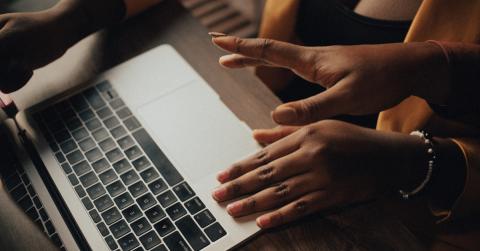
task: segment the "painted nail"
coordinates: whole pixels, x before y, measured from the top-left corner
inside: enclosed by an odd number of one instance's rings
[[[219,32],[210,32],[208,33],[211,37],[215,38],[220,37],[227,36],[226,34]]]
[[[225,170],[220,172],[217,175],[217,179],[218,181],[223,183],[224,182],[228,179],[229,175],[228,171]]]
[[[272,114],[272,118],[278,123],[288,123],[296,120],[297,119],[297,115],[296,110],[290,107],[286,106],[279,106]]]
[[[222,187],[218,188],[213,192],[213,197],[218,201],[223,200],[223,199],[226,195],[226,189]]]
[[[271,223],[271,219],[267,216],[262,216],[258,217],[256,221],[257,221],[257,225],[259,225],[259,227],[264,228],[268,228]]]
[[[226,209],[227,209],[227,212],[231,215],[235,215],[241,212],[242,208],[242,204],[239,202],[235,202],[233,203],[228,205]]]

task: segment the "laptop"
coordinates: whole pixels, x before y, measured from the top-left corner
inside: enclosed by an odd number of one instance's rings
[[[0,170],[6,187],[18,204],[56,244],[64,250],[228,250],[259,231],[252,216],[236,219],[228,215],[223,204],[219,204],[212,199],[211,193],[217,185],[216,174],[234,162],[258,150],[260,146],[251,138],[251,130],[224,105],[217,94],[170,45],[162,45],[132,59],[98,76],[82,89],[65,93],[16,114],[17,126],[11,118],[3,122],[0,135],[3,152],[7,154],[10,167]]]

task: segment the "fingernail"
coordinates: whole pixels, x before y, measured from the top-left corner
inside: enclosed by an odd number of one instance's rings
[[[225,170],[220,172],[217,175],[217,179],[218,181],[223,183],[224,182],[228,179],[229,175],[228,171]]]
[[[272,113],[272,117],[274,120],[276,122],[281,124],[282,123],[288,123],[293,121],[297,119],[297,115],[296,110],[290,107],[286,106],[280,106]]]
[[[223,200],[223,199],[226,195],[226,189],[222,187],[219,187],[221,188],[217,188],[213,193],[213,196],[215,200],[219,201]]]
[[[233,216],[236,215],[241,212],[242,208],[242,207],[240,202],[235,202],[233,203],[228,205],[227,208],[226,207],[228,213]]]
[[[258,217],[256,221],[257,221],[257,225],[262,228],[266,228],[270,226],[271,222],[271,221],[270,217],[266,216],[262,216]]]
[[[221,37],[226,36],[228,36],[224,33],[218,32],[208,32],[209,35],[213,38]]]

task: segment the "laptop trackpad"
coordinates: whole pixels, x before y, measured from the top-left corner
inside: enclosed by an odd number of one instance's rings
[[[208,174],[215,173],[227,167],[232,163],[253,152],[259,148],[252,138],[250,129],[242,122],[223,104],[214,91],[201,80],[195,80],[172,91],[137,108],[139,118],[146,129],[162,150],[182,174],[186,178],[193,182],[199,181]]]

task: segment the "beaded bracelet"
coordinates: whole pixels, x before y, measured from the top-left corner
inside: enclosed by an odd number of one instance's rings
[[[417,136],[423,139],[427,150],[428,160],[428,168],[427,172],[426,177],[421,184],[411,191],[407,192],[403,190],[399,190],[399,192],[403,199],[408,199],[413,196],[417,194],[423,190],[429,182],[430,182],[435,165],[436,165],[437,155],[434,149],[434,145],[432,137],[430,134],[424,131],[414,131],[409,135],[416,136]]]

